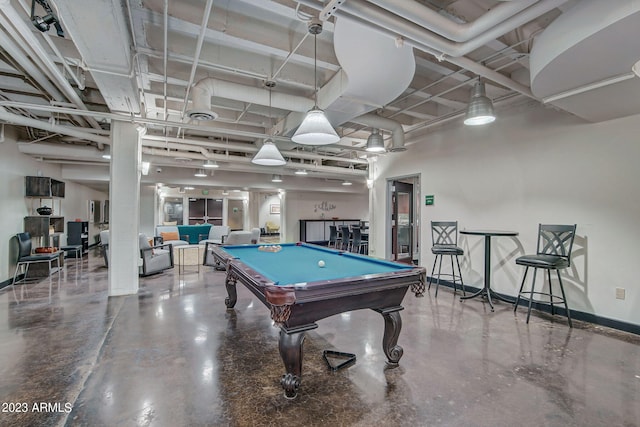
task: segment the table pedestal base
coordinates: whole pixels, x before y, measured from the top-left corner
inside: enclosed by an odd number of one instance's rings
[[[505,302],[512,304],[513,302],[506,299],[501,296],[492,290],[487,288],[483,288],[471,295],[461,297],[460,300],[462,301],[468,299],[474,298],[480,296],[486,296],[492,311],[494,311],[494,305],[493,307],[492,297]]]

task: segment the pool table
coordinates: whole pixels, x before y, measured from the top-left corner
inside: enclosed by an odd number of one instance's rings
[[[317,328],[316,321],[337,314],[353,310],[369,308],[381,314],[384,319],[383,349],[390,367],[396,367],[404,351],[397,343],[402,324],[399,312],[403,309],[401,303],[409,287],[416,296],[422,296],[425,289],[425,268],[381,260],[366,256],[304,243],[278,245],[282,249],[274,253],[263,249],[273,249],[273,245],[241,245],[211,246],[212,255],[217,262],[226,267],[227,275],[225,283],[228,295],[225,302],[228,309],[234,308],[237,300],[236,283],[241,282],[270,309],[271,317],[280,327],[279,350],[286,372],[280,381],[287,398],[295,398],[301,381],[303,346],[306,331]],[[319,261],[324,261],[324,266],[319,266]]]

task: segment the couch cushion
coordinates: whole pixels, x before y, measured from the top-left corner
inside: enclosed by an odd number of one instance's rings
[[[163,239],[164,243],[165,242],[180,240],[179,233],[177,232],[161,232],[160,234]]]

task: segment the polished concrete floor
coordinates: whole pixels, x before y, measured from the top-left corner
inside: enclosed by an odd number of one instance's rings
[[[573,329],[568,328],[565,318],[535,313],[527,326],[524,309],[514,315],[511,305],[497,302],[495,313],[480,298],[460,302],[451,290],[441,288],[437,300],[432,290],[420,299],[408,293],[404,301],[403,326],[399,341],[405,350],[398,369],[386,369],[382,347],[383,317],[367,309],[320,320],[318,329],[306,333],[302,386],[296,400],[285,400],[279,381],[284,370],[277,348],[278,329],[272,325],[267,309],[240,284],[238,304],[232,312],[225,309],[224,272],[191,266],[181,275],[175,270],[142,279],[138,295],[107,298],[107,271],[94,253],[81,264],[69,260],[59,281],[43,281],[0,291],[0,426],[326,426],[640,426],[640,337],[575,321]],[[329,370],[321,356],[324,348],[357,354],[356,364],[335,373]]]

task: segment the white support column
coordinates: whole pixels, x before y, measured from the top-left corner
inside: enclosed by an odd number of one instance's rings
[[[298,236],[289,236],[288,234],[291,229],[288,225],[287,220],[287,215],[286,192],[284,191],[279,192],[280,204],[280,241],[284,243],[289,242],[295,242],[299,241]]]
[[[140,181],[141,143],[139,134],[134,124],[115,121],[112,124],[112,136],[110,178],[110,203],[109,270],[108,274],[109,296],[137,294],[139,281],[138,268],[140,255],[138,245],[139,219]]]
[[[256,227],[260,228],[264,224],[260,224],[259,217],[261,202],[262,193],[254,191],[250,191],[248,194],[249,199],[248,200],[249,224],[249,229]]]

